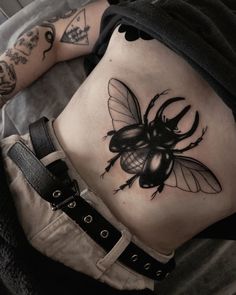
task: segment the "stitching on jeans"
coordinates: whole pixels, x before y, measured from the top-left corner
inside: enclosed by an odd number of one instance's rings
[[[41,229],[36,233],[34,233],[32,237],[29,237],[30,242],[31,241],[37,238],[37,236],[45,231],[51,226],[58,220],[61,218],[64,213],[65,212],[60,212],[62,213],[58,216],[52,221],[44,227]]]

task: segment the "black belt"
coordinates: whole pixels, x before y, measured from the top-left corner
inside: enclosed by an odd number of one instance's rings
[[[29,126],[30,135],[34,149],[35,155],[23,142],[19,141],[12,146],[7,155],[12,159],[22,172],[29,183],[45,201],[51,202],[52,210],[61,209],[71,218],[98,244],[107,252],[111,251],[112,249],[120,239],[123,234],[118,230],[89,204],[80,196],[79,188],[76,181],[70,179],[67,173],[68,168],[66,164],[63,160],[57,160],[45,167],[40,160],[47,155],[56,151],[49,134],[47,127],[47,118],[44,117]],[[154,280],[162,280],[175,268],[175,262],[173,257],[168,263],[164,264],[158,261],[132,242],[131,241],[119,257],[118,260],[128,267],[136,272]]]

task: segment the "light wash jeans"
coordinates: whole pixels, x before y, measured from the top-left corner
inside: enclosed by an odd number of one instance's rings
[[[26,181],[21,171],[7,155],[9,148],[17,141],[23,141],[32,151],[33,149],[29,134],[19,135],[13,135],[3,139],[0,143],[3,153],[4,163],[8,179],[10,189],[12,193],[17,211],[18,218],[28,240],[37,250],[54,260],[58,261],[73,269],[86,274],[115,288],[120,289],[141,289],[148,288],[154,290],[154,281],[135,272],[120,263],[117,259],[131,240],[144,250],[150,255],[162,262],[165,263],[174,255],[166,256],[158,253],[152,249],[146,246],[130,233],[129,230],[116,219],[98,196],[96,196],[83,180],[73,166],[60,145],[55,135],[53,128],[53,119],[48,121],[49,132],[57,151],[48,155],[41,160],[45,166],[59,159],[63,159],[69,167],[68,173],[71,179],[76,179],[79,185],[82,197],[111,223],[122,232],[122,237],[108,254],[86,234],[80,226],[71,219],[61,210],[52,211],[50,204],[38,195],[38,194]]]

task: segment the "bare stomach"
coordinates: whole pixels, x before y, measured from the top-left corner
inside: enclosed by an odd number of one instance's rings
[[[59,141],[78,172],[121,222],[129,228],[131,232],[150,247],[167,254],[179,246],[209,225],[235,212],[236,205],[235,198],[236,186],[233,175],[236,168],[234,151],[236,146],[235,127],[231,112],[206,82],[180,57],[156,40],[127,42],[122,34],[115,30],[105,55],[98,65],[75,94],[65,109],[54,122],[54,128]]]

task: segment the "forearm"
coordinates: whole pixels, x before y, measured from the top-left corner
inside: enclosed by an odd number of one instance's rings
[[[9,47],[0,57],[0,94],[2,98],[2,103],[0,101],[0,107],[3,104],[21,90],[29,85],[56,63],[55,42],[55,29],[49,24],[42,25],[35,27],[18,37],[13,46]]]
[[[89,54],[92,50],[99,34],[101,18],[104,11],[109,5],[106,0],[97,0],[96,2],[87,5],[79,9],[74,9],[67,12],[62,15],[52,18],[33,28],[20,36],[18,38],[12,47],[7,49],[0,57],[0,109],[7,100],[8,100],[21,90],[28,86],[38,78],[57,62],[68,60],[83,55]]]

